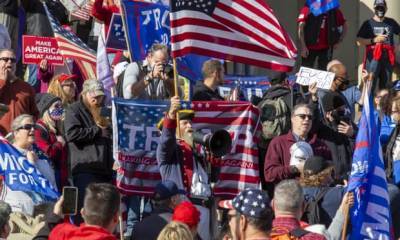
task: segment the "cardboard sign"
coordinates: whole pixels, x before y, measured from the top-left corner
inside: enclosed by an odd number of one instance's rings
[[[63,57],[60,53],[57,42],[55,38],[47,37],[43,37],[23,35],[23,42],[22,46],[23,48],[23,64],[39,64],[43,58],[48,61],[48,64],[55,65],[64,65]]]
[[[123,26],[122,18],[120,14],[113,14],[110,25],[107,37],[106,46],[108,48],[116,49],[121,50],[126,50],[127,48],[126,42],[125,33]]]
[[[303,85],[308,86],[316,82],[317,82],[317,87],[323,89],[330,89],[335,76],[335,74],[333,73],[319,70],[305,67],[301,67],[297,75],[296,83]]]

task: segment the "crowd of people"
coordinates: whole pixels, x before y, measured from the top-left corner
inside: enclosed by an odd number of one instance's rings
[[[181,239],[342,239],[350,223],[345,219],[356,198],[352,192],[347,192],[347,182],[351,173],[360,113],[365,97],[372,96],[375,109],[388,184],[393,236],[400,240],[400,165],[396,164],[400,159],[400,80],[392,81],[393,67],[396,61],[394,35],[400,35],[400,25],[394,20],[385,16],[388,6],[384,0],[374,0],[374,16],[363,23],[357,35],[357,43],[367,49],[361,86],[351,86],[346,66],[337,59],[332,59],[334,49],[349,34],[345,17],[338,7],[315,17],[307,4],[301,9],[298,21],[299,52],[301,56],[301,65],[333,73],[334,78],[330,89],[318,89],[316,83],[306,86],[290,83],[286,73],[272,73],[270,77],[271,86],[262,96],[247,100],[259,108],[261,129],[258,145],[260,188],[241,190],[234,199],[223,199],[213,196],[212,186],[218,181],[219,165],[225,159],[206,151],[199,151],[193,140],[192,120],[196,115],[195,111],[181,108],[181,100],[185,94],[185,89],[175,88],[168,46],[156,43],[151,46],[144,61],[131,61],[129,51],[107,51],[114,56],[113,75],[116,96],[124,99],[139,100],[167,100],[171,103],[160,125],[160,139],[156,154],[161,180],[156,186],[152,197],[121,194],[115,185],[115,175],[119,167],[113,156],[113,138],[112,119],[104,113],[107,95],[102,82],[96,79],[86,79],[73,61],[68,63],[71,71],[51,65],[44,59],[37,65],[23,66],[17,57],[18,47],[18,7],[25,8],[27,17],[42,22],[44,10],[40,0],[29,1],[0,0],[0,131],[3,141],[10,144],[23,156],[60,192],[66,186],[76,186],[78,194],[76,215],[64,215],[62,210],[64,201],[63,195],[57,202],[44,201],[31,192],[13,190],[0,175],[0,239],[118,239],[156,239],[160,240]],[[224,101],[238,99],[234,90],[230,97],[222,97],[217,89],[224,85],[225,67],[221,60],[209,59],[202,66],[203,79],[192,86],[192,101]],[[91,15],[108,30],[112,14],[120,12],[119,1],[94,0]],[[68,23],[64,17],[66,11],[58,1],[47,1],[51,12],[65,12],[57,16],[61,22]],[[46,24],[39,24],[35,27],[27,26],[27,34],[47,36]],[[91,46],[93,37],[85,40]]]

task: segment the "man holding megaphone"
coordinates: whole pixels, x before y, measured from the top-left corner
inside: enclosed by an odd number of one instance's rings
[[[198,228],[198,233],[202,239],[210,239],[210,222],[211,188],[208,174],[210,165],[206,156],[205,152],[210,153],[214,161],[216,157],[224,156],[230,148],[231,144],[231,140],[228,133],[221,130],[213,134],[199,136],[192,127],[192,120],[195,114],[193,110],[180,110],[180,101],[179,97],[172,97],[171,102],[170,109],[163,120],[161,138],[157,150],[157,159],[162,179],[174,181],[180,189],[185,189],[189,195],[191,201],[201,213],[200,222]],[[201,147],[199,144],[204,145],[207,151],[200,151]],[[181,136],[176,136],[176,131],[178,127]],[[179,115],[179,127],[175,116]]]

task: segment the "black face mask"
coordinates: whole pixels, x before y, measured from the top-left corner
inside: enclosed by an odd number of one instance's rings
[[[385,16],[386,10],[384,7],[376,7],[375,10],[375,15],[379,17],[379,18],[383,18]]]

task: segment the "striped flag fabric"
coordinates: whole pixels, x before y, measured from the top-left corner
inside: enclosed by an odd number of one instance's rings
[[[80,69],[85,79],[96,78],[96,53],[85,44],[80,38],[76,36],[73,32],[69,31],[61,26],[57,19],[55,19],[49,11],[46,5],[44,4],[45,9],[52,28],[54,33],[54,36],[57,41],[60,51],[64,58],[71,58],[76,62]]]
[[[390,203],[386,176],[379,137],[379,132],[377,126],[371,94],[364,98],[363,110],[359,125],[359,130],[357,134],[355,151],[354,151],[351,174],[349,180],[348,191],[353,191],[355,196],[355,203],[351,212],[351,219],[352,231],[349,239],[393,239],[391,222]]]
[[[117,187],[125,194],[132,194],[148,196],[152,195],[156,184],[161,180],[156,157],[156,150],[160,136],[160,132],[156,126],[159,120],[163,117],[169,106],[169,102],[159,101],[137,101],[113,98],[113,109],[114,157],[117,161],[119,166],[116,179]],[[214,195],[226,198],[232,198],[245,188],[259,188],[258,159],[258,153],[255,136],[259,120],[259,110],[248,102],[212,102],[201,102],[183,103],[182,108],[192,108],[196,113],[193,123],[194,129],[213,130],[225,129],[232,135],[232,149],[230,153],[224,156],[220,164],[220,172],[219,179],[214,188]]]
[[[260,183],[259,174],[258,153],[256,133],[259,126],[259,112],[258,108],[248,102],[231,102],[221,101],[201,102],[193,101],[191,107],[195,112],[195,117],[193,120],[193,129],[205,129],[215,131],[220,129],[224,129],[230,133],[232,140],[232,148],[230,153],[222,157],[220,164],[220,171],[218,180],[213,189],[214,195],[224,198],[233,198],[241,191],[247,188],[258,188]]]
[[[295,63],[297,54],[297,50],[294,43],[275,16],[272,9],[262,0],[209,0],[199,1],[171,0],[171,11],[170,16],[172,57],[179,57],[191,53],[253,65],[278,71],[286,72],[291,71]]]
[[[92,12],[93,4],[91,1],[89,1],[86,3],[81,7],[80,7],[74,11],[70,12],[71,16],[72,16],[80,20],[88,21],[90,18],[91,17],[90,14]]]

